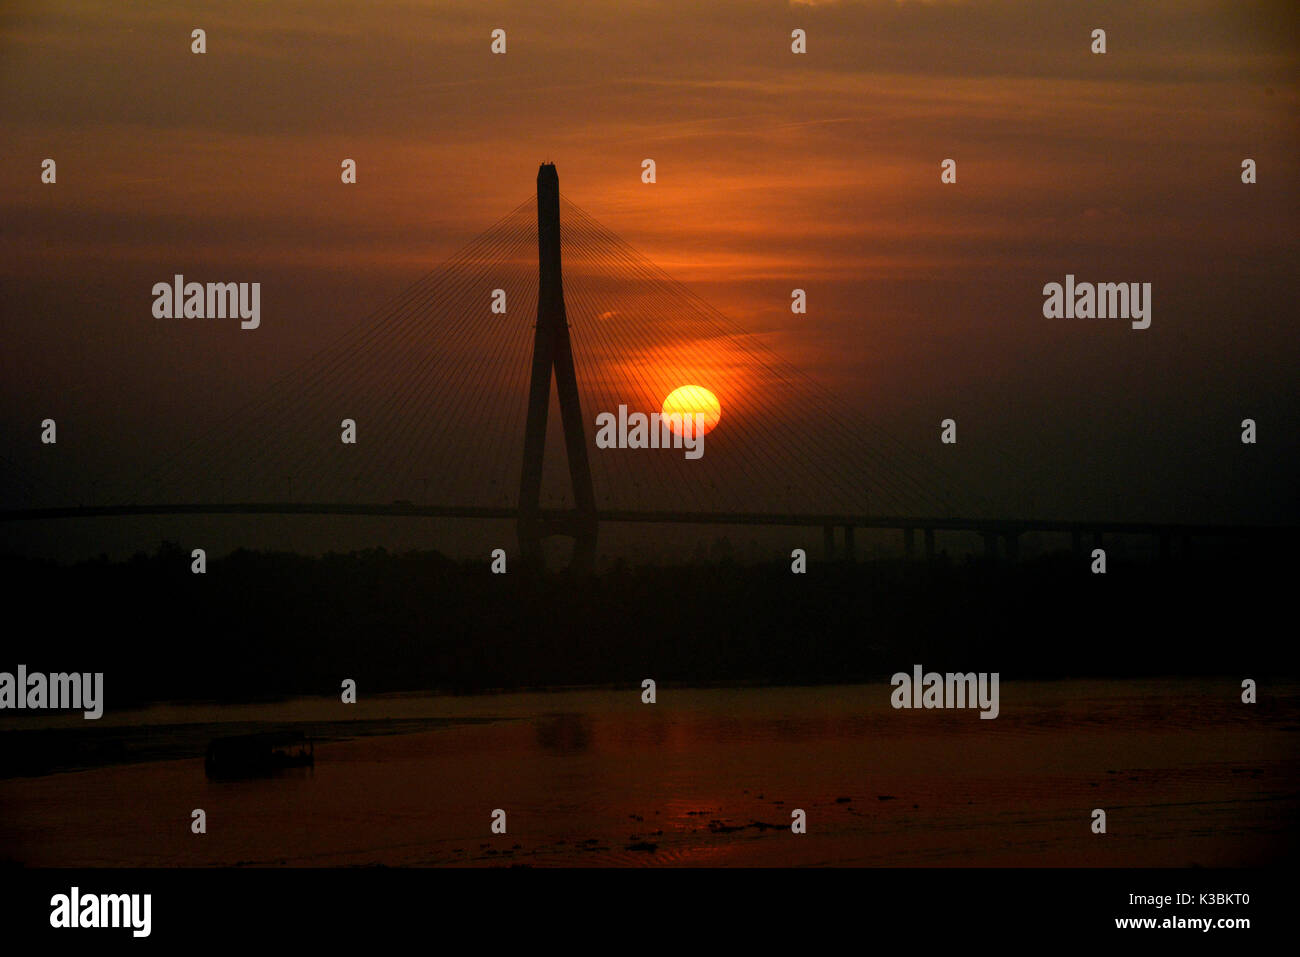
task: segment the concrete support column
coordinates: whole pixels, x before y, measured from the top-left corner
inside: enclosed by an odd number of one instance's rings
[[[1008,561],[1015,562],[1018,558],[1019,548],[1018,546],[1019,532],[1009,532],[1004,535],[1006,555]]]

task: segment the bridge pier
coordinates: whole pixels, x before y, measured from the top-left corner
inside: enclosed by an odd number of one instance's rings
[[[904,537],[905,556],[908,561],[913,560],[915,551],[915,529],[910,527],[904,528]]]
[[[926,561],[933,562],[935,558],[935,530],[931,528],[924,529],[924,542]]]
[[[990,531],[986,531],[982,533],[985,547],[985,557],[989,559],[997,559],[997,533]]]
[[[571,534],[575,539],[572,568],[589,572],[594,566],[598,521],[582,414],[563,293],[558,175],[553,164],[542,164],[537,176],[537,210],[539,265],[538,309],[534,338],[519,499],[518,535],[522,554],[530,562],[541,558],[541,539],[549,534]],[[553,372],[575,505],[571,519],[558,524],[538,521],[551,389]]]
[[[1019,537],[1019,532],[1009,532],[1004,535],[1006,559],[1011,562],[1017,561],[1019,556],[1019,547],[1018,543]]]

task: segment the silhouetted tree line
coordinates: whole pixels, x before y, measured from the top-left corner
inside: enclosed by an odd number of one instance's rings
[[[851,682],[879,678],[918,663],[937,670],[999,671],[1007,678],[1219,674],[1264,677],[1296,673],[1286,557],[1247,553],[1203,562],[1112,564],[1105,576],[1089,574],[1087,558],[1060,554],[1012,565],[982,561],[811,563],[807,575],[793,575],[788,561],[742,566],[725,557],[701,564],[631,568],[620,562],[593,576],[537,571],[512,563],[508,575],[489,575],[487,562],[454,562],[434,552],[387,553],[383,549],[319,557],[246,551],[209,559],[206,575],[191,574],[189,552],[166,543],[153,555],[61,565],[27,559],[1,558],[10,637],[0,671],[21,663],[39,671],[104,671],[108,707],[146,700],[245,700],[296,695],[337,695],[343,678],[355,678],[361,694],[403,690],[464,692],[531,687],[613,684],[637,687],[645,676],[670,684]]]

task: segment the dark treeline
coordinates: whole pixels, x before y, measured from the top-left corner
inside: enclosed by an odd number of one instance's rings
[[[1092,575],[1086,557],[1060,553],[1013,565],[983,561],[811,563],[806,575],[792,575],[789,562],[744,566],[727,560],[673,567],[612,567],[593,576],[531,571],[513,563],[507,575],[490,575],[487,562],[453,562],[433,552],[388,553],[382,550],[318,557],[243,551],[209,561],[206,575],[191,574],[189,552],[166,544],[155,554],[122,562],[92,561],[68,566],[17,558],[0,559],[9,624],[0,671],[103,671],[111,707],[147,700],[244,700],[295,695],[337,695],[343,678],[354,678],[362,694],[404,690],[469,691],[602,684],[636,685],[647,676],[665,684],[848,682],[881,677],[917,664],[939,671],[1001,671],[1003,678],[1212,674],[1273,677],[1295,673],[1291,585],[1282,557],[1248,553],[1199,561],[1112,563],[1106,575]]]

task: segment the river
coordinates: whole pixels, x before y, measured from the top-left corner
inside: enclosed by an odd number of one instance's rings
[[[324,698],[242,705],[158,705],[86,722],[68,715],[44,715],[4,726],[0,754],[21,752],[19,738],[52,750],[53,772],[0,778],[0,860],[30,866],[662,865],[1051,866],[1242,866],[1280,862],[1294,851],[1294,821],[1300,808],[1297,744],[1300,686],[1264,688],[1258,705],[1241,704],[1238,678],[1002,682],[1000,717],[981,721],[976,710],[893,710],[888,685],[659,689],[656,704],[642,704],[640,688],[465,696],[366,695],[355,706]],[[315,766],[256,781],[208,781],[201,758],[208,739],[273,725],[301,727],[317,737]],[[192,810],[204,809],[208,833],[191,833]],[[1106,834],[1092,833],[1092,811],[1106,811]],[[491,833],[492,813],[505,811],[506,834]],[[795,810],[806,815],[807,833],[790,830]]]

